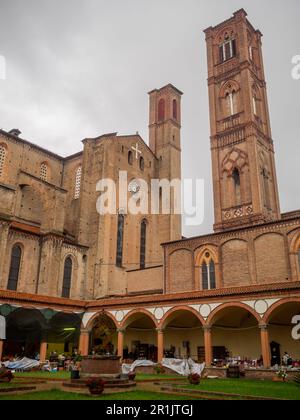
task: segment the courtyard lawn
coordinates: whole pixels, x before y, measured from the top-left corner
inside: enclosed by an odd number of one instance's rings
[[[136,391],[133,392],[105,395],[98,397],[94,397],[80,394],[65,392],[57,390],[53,390],[51,391],[40,392],[36,392],[20,395],[12,395],[0,396],[0,401],[7,400],[48,400],[52,401],[57,400],[82,400],[117,401],[121,401],[126,400],[130,401],[153,400],[151,401],[162,400],[191,400],[191,398],[182,396],[175,396],[156,393],[152,392]]]
[[[57,380],[66,380],[70,379],[71,375],[70,372],[61,371],[57,372],[49,372],[33,371],[35,372],[30,372],[14,373],[14,376],[16,379],[21,378],[31,378],[38,379]]]
[[[233,380],[227,379],[221,379],[217,380],[202,380],[200,385],[197,386],[188,384],[174,385],[174,386],[186,389],[205,391],[218,392],[229,394],[238,394],[243,396],[266,397],[284,399],[300,400],[300,387],[293,383],[284,383],[268,381],[243,380],[239,379]]]

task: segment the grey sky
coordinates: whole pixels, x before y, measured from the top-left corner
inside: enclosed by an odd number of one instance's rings
[[[148,143],[148,101],[147,92],[171,82],[184,92],[182,122],[183,176],[187,178],[204,178],[206,185],[206,212],[205,223],[197,228],[184,228],[184,235],[197,235],[211,231],[213,218],[208,109],[206,54],[203,29],[229,18],[235,10],[244,7],[248,13],[250,21],[264,33],[263,45],[273,133],[276,149],[277,168],[282,210],[287,211],[300,208],[298,164],[300,151],[299,120],[300,110],[300,80],[296,81],[291,78],[292,57],[300,54],[300,37],[299,30],[300,0],[114,0],[0,0],[0,55],[5,55],[7,62],[7,81],[0,80],[0,127],[5,129],[20,128],[23,137],[62,155],[67,155],[81,150],[80,140],[88,136],[95,137],[103,133],[117,131],[122,134],[131,134],[138,131]]]

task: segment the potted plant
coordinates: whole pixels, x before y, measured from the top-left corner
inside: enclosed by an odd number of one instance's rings
[[[136,373],[133,371],[132,371],[128,373],[128,377],[130,381],[134,381],[136,376]]]
[[[273,379],[274,382],[285,382],[287,378],[288,374],[287,375],[287,370],[282,367],[281,367],[279,371],[277,372],[275,377]]]
[[[105,382],[100,378],[90,378],[87,382],[86,386],[87,386],[89,390],[91,395],[100,395],[104,392]]]
[[[165,369],[162,365],[163,364],[158,364],[154,367],[154,371],[157,375],[164,374],[165,374],[166,370]]]
[[[195,373],[194,374],[190,374],[188,377],[188,379],[191,385],[199,385],[200,383],[201,378],[199,374]]]

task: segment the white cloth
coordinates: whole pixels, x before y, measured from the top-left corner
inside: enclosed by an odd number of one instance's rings
[[[162,366],[171,370],[182,376],[187,376],[191,374],[197,374],[201,376],[203,371],[205,367],[205,364],[199,364],[195,363],[192,359],[163,359],[161,364]],[[134,371],[138,367],[153,367],[157,365],[151,361],[145,360],[138,360],[131,364],[122,364],[122,373],[127,374]]]
[[[39,367],[40,363],[38,361],[26,358],[21,359],[17,360],[10,362],[9,361],[4,363],[5,367],[11,370],[29,370],[34,368]]]
[[[6,338],[6,319],[2,316],[0,316],[0,340],[5,340]]]
[[[153,361],[143,360],[137,360],[132,364],[123,364],[122,367],[122,372],[123,374],[127,374],[134,371],[137,367],[148,367],[155,366],[155,363],[151,362]]]

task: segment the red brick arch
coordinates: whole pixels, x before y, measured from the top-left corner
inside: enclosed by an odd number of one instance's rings
[[[263,319],[264,323],[268,324],[272,316],[276,310],[277,309],[289,303],[300,303],[300,297],[291,297],[293,298],[288,298],[282,299],[271,306],[266,313]]]
[[[99,311],[90,319],[86,327],[85,328],[86,330],[91,331],[93,327],[94,321],[100,316],[106,316],[112,320],[117,330],[118,326],[118,324],[116,320],[113,315],[109,313],[106,311]]]
[[[146,316],[154,322],[155,328],[159,327],[158,326],[157,322],[154,316],[151,312],[147,310],[142,308],[138,308],[133,310],[126,315],[121,324],[121,329],[125,328],[128,326],[127,323],[133,315],[140,314],[142,314]]]
[[[207,320],[206,325],[211,326],[214,324],[216,316],[221,312],[228,308],[240,308],[252,314],[259,324],[262,322],[262,321],[259,315],[254,309],[247,305],[243,303],[239,302],[233,302],[231,303],[226,303],[216,308],[210,315]]]
[[[192,308],[188,306],[179,306],[173,308],[166,313],[160,323],[160,328],[164,329],[165,328],[167,327],[166,323],[169,317],[173,314],[177,312],[183,311],[191,313],[197,317],[202,326],[205,325],[205,322],[201,315],[193,308]]]

